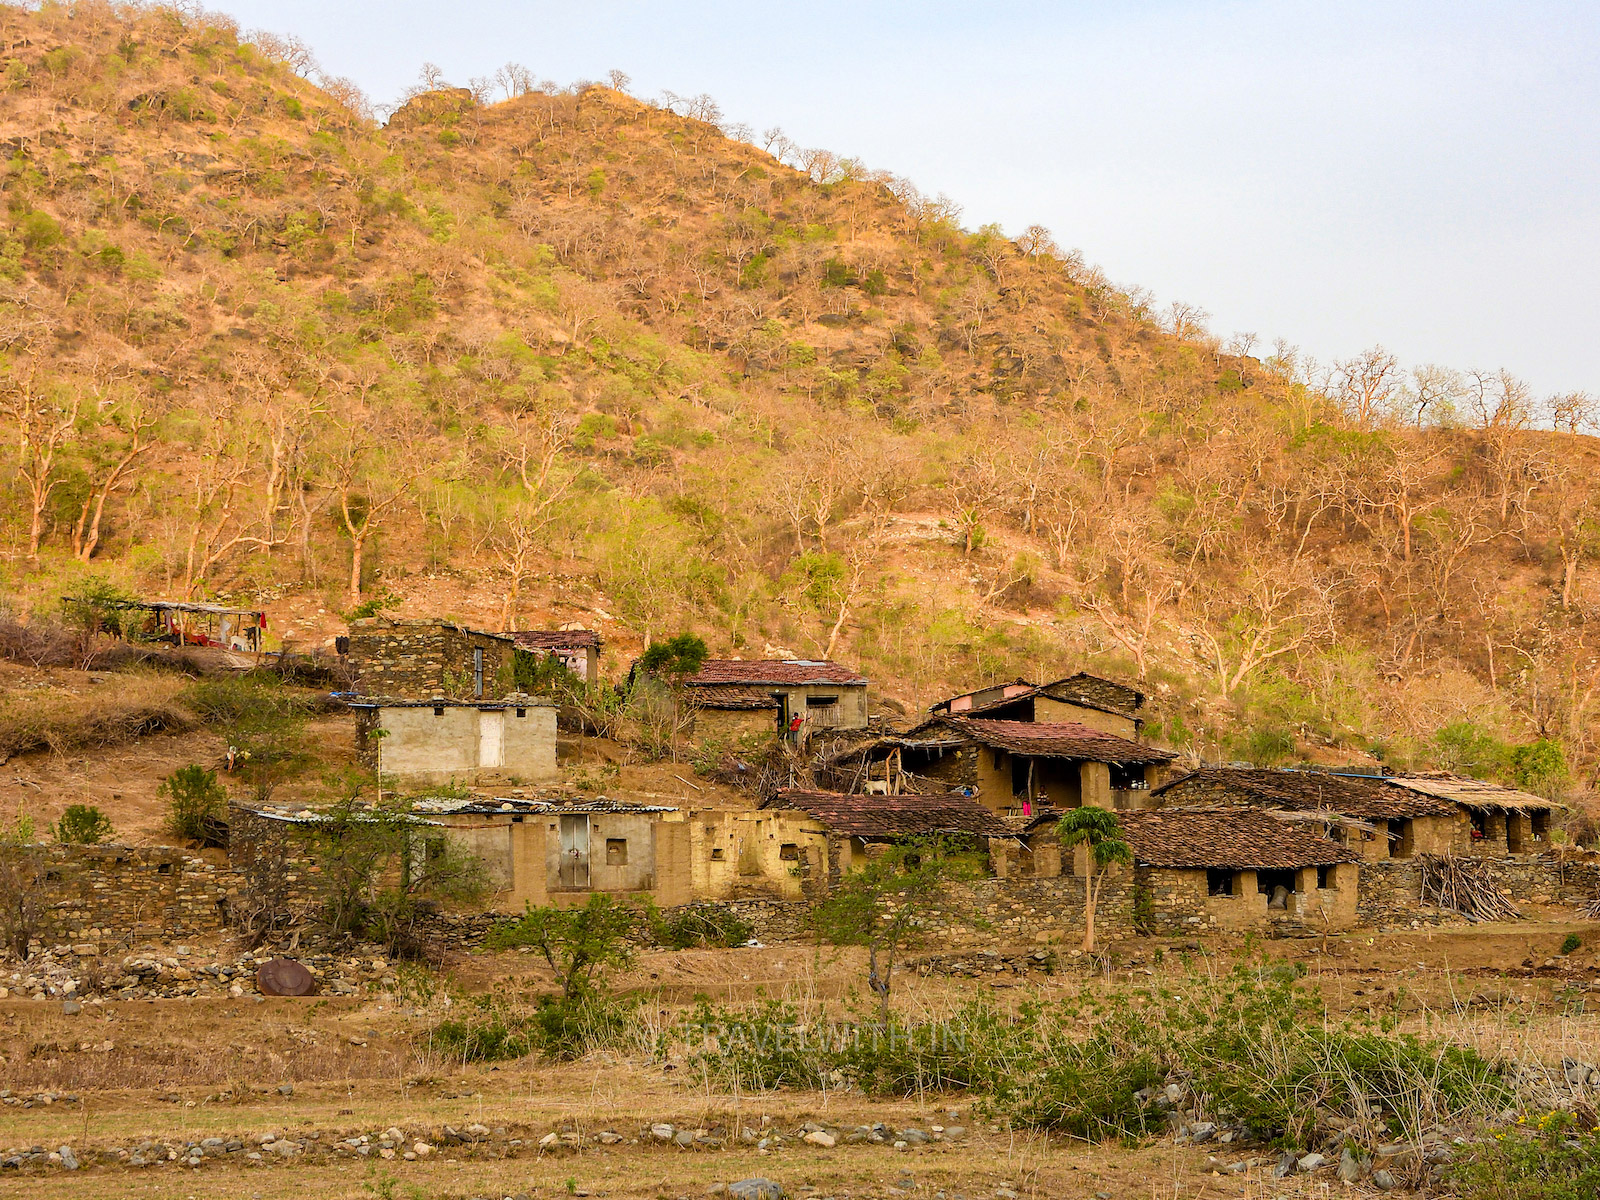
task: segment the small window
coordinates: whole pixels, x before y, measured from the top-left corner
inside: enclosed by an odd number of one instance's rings
[[[159,863],[157,866],[157,873],[161,875],[171,875],[173,863]]]
[[[606,866],[622,866],[628,863],[627,839],[615,838],[607,838],[606,843]]]
[[[436,717],[443,717],[445,710],[443,706],[434,706],[433,711],[433,715]]]
[[[725,849],[718,847],[711,849],[710,856],[711,861],[725,861]]]
[[[1211,868],[1206,871],[1208,896],[1234,896],[1234,873],[1230,870]]]
[[[793,843],[783,843],[780,847],[780,852],[779,856],[781,861],[798,861],[800,857],[799,848],[797,844]]]
[[[1332,884],[1332,867],[1327,865],[1319,865],[1317,868],[1317,885],[1318,889],[1324,889],[1329,888]]]
[[[824,707],[836,705],[840,702],[838,696],[806,696],[806,703],[807,707]]]
[[[526,718],[526,709],[522,707],[518,707],[516,710],[516,718]]]
[[[473,651],[474,693],[475,698],[481,698],[484,694],[484,656],[482,647],[475,647]]]

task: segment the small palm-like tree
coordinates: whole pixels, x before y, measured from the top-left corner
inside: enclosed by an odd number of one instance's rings
[[[1095,921],[1096,909],[1105,878],[1114,864],[1132,864],[1132,849],[1124,839],[1115,812],[1092,806],[1085,806],[1067,811],[1058,822],[1058,835],[1063,849],[1074,849],[1081,844],[1089,848],[1090,869],[1085,888],[1085,932],[1082,950],[1089,952],[1095,948]]]

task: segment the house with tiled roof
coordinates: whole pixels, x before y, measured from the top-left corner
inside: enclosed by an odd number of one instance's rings
[[[568,671],[585,681],[598,681],[598,660],[603,644],[597,631],[578,628],[574,629],[517,631],[511,635],[518,649],[542,658],[553,657],[562,663]]]
[[[1036,685],[1020,679],[951,697],[934,704],[929,711],[935,715],[969,716],[1001,720],[1048,723],[1075,722],[1102,731],[1138,740],[1142,729],[1145,694],[1133,686],[1083,672],[1047,683]]]
[[[1031,817],[1036,807],[1072,808],[1084,804],[1120,809],[1141,807],[1175,754],[1078,722],[1030,722],[939,714],[902,735],[883,736],[848,748],[822,764],[825,777],[840,790],[896,793],[964,789],[992,812],[1011,817]]]
[[[1149,901],[1153,926],[1173,932],[1208,929],[1236,930],[1282,922],[1336,929],[1356,923],[1359,855],[1304,825],[1280,820],[1263,811],[1231,805],[1131,811],[1118,814],[1123,837],[1132,851],[1136,884]]]
[[[828,660],[773,659],[757,660],[707,660],[698,672],[684,681],[684,691],[695,712],[696,735],[733,738],[753,734],[782,733],[802,744],[815,736],[835,731],[862,729],[867,726],[867,679],[854,670]]]
[[[1154,788],[1151,798],[1160,806],[1191,806],[1202,802],[1244,805],[1320,820],[1328,832],[1367,860],[1404,859],[1420,854],[1519,855],[1548,847],[1550,803],[1540,798],[1489,783],[1445,774],[1392,776],[1361,772],[1283,768],[1207,767]]]

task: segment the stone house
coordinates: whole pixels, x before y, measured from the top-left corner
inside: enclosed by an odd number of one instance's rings
[[[1235,931],[1281,924],[1340,929],[1355,924],[1358,901],[1358,857],[1353,851],[1305,828],[1283,822],[1257,809],[1226,806],[1143,810],[1118,814],[1123,834],[1134,855],[1135,904],[1148,906],[1143,918],[1155,932]]]
[[[1138,740],[1144,723],[1139,711],[1145,704],[1146,694],[1128,685],[1082,672],[1053,682],[1035,685],[1021,679],[953,697],[934,704],[929,711],[936,715],[960,715],[999,720],[1047,723],[1075,722],[1100,731]]]
[[[451,699],[479,699],[509,693],[515,686],[513,662],[516,646],[513,635],[485,632],[440,619],[403,619],[375,617],[352,621],[348,636],[347,660],[357,693],[370,697],[423,700],[439,697]]]
[[[1037,807],[1072,808],[1084,804],[1121,809],[1144,807],[1174,754],[1077,722],[1020,721],[938,715],[902,735],[878,737],[843,750],[822,763],[822,775],[839,790],[898,793],[964,788],[991,812],[1008,816],[1032,816]]]
[[[788,733],[801,745],[812,737],[836,731],[862,729],[867,726],[867,679],[835,662],[820,660],[708,660],[684,685],[686,696],[694,711],[696,736],[732,739],[750,735]]]
[[[1384,784],[1393,790],[1456,805],[1461,819],[1457,825],[1457,851],[1495,857],[1536,853],[1550,848],[1551,819],[1556,806],[1546,799],[1490,782],[1441,772],[1384,776]],[[1465,824],[1464,846],[1460,835]]]
[[[1453,854],[1488,856],[1529,853],[1548,848],[1551,805],[1540,798],[1481,781],[1441,773],[1401,776],[1310,770],[1207,767],[1158,787],[1151,795],[1159,804],[1185,806],[1201,803],[1241,804],[1319,819],[1330,834],[1369,861],[1410,858],[1418,854]]]
[[[568,629],[553,631],[518,631],[512,635],[517,649],[540,658],[555,657],[576,677],[587,682],[599,681],[598,663],[602,642],[597,632],[585,629]]]
[[[498,700],[480,700],[356,698],[348,702],[357,714],[357,759],[384,779],[406,787],[437,785],[543,782],[557,778],[557,707],[551,700],[513,693]]]
[[[866,861],[887,844],[909,836],[932,834],[970,835],[982,845],[994,848],[994,838],[1007,847],[1016,843],[1017,832],[982,805],[960,794],[849,794],[785,789],[761,804],[763,812],[804,814],[796,827],[803,837],[788,855],[796,864],[796,872],[812,885],[806,894],[822,896],[847,872]]]

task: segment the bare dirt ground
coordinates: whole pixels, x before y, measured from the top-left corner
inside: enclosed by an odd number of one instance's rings
[[[700,1197],[714,1184],[760,1175],[779,1180],[791,1196],[986,1200],[1007,1187],[1024,1197],[1285,1200],[1360,1192],[1318,1176],[1271,1180],[1272,1153],[1258,1148],[1225,1155],[1251,1163],[1243,1174],[1224,1174],[1206,1147],[1092,1145],[1002,1126],[963,1093],[876,1099],[849,1092],[726,1093],[707,1086],[688,1062],[654,1059],[645,1049],[653,1030],[649,1004],[641,1011],[637,1053],[606,1053],[561,1066],[531,1060],[465,1068],[436,1049],[427,1031],[481,994],[545,989],[549,974],[530,955],[460,955],[442,978],[407,971],[395,991],[348,998],[107,1001],[68,1016],[57,1002],[0,1000],[0,1087],[22,1096],[47,1089],[79,1100],[0,1109],[0,1148],[71,1145],[81,1154],[142,1143],[317,1136],[306,1155],[254,1164],[233,1153],[193,1169],[174,1163],[144,1169],[95,1163],[73,1173],[56,1167],[4,1172],[0,1190],[15,1197],[213,1197],[444,1200],[514,1196]],[[1600,1040],[1600,924],[1535,919],[1510,924],[1272,943],[1272,956],[1302,962],[1335,1013],[1391,1013],[1402,1027],[1467,1041],[1486,1051],[1553,1061],[1568,1053],[1592,1058]],[[733,950],[647,953],[616,983],[654,1001],[662,1023],[698,997],[734,1001],[771,997],[833,1009],[861,992],[860,952],[798,944]],[[981,992],[1008,1006],[1025,998],[1046,1001],[1112,982],[1152,982],[1172,989],[1227,970],[1245,949],[1236,941],[1199,947],[1156,938],[1119,942],[1112,971],[982,979],[900,976],[896,1006],[919,1015],[939,1013]],[[870,1123],[967,1128],[961,1140],[900,1150],[878,1145],[808,1146],[792,1138],[766,1153],[736,1140],[740,1128],[792,1133],[807,1120],[847,1129]],[[415,1162],[326,1154],[319,1147],[398,1125],[411,1139],[474,1123],[493,1131],[481,1145],[443,1145]],[[687,1150],[652,1143],[645,1130],[662,1121],[733,1135],[721,1150]],[[620,1145],[540,1150],[538,1140],[552,1131],[623,1134]],[[1578,933],[1585,948],[1563,958],[1556,951],[1568,933]]]

